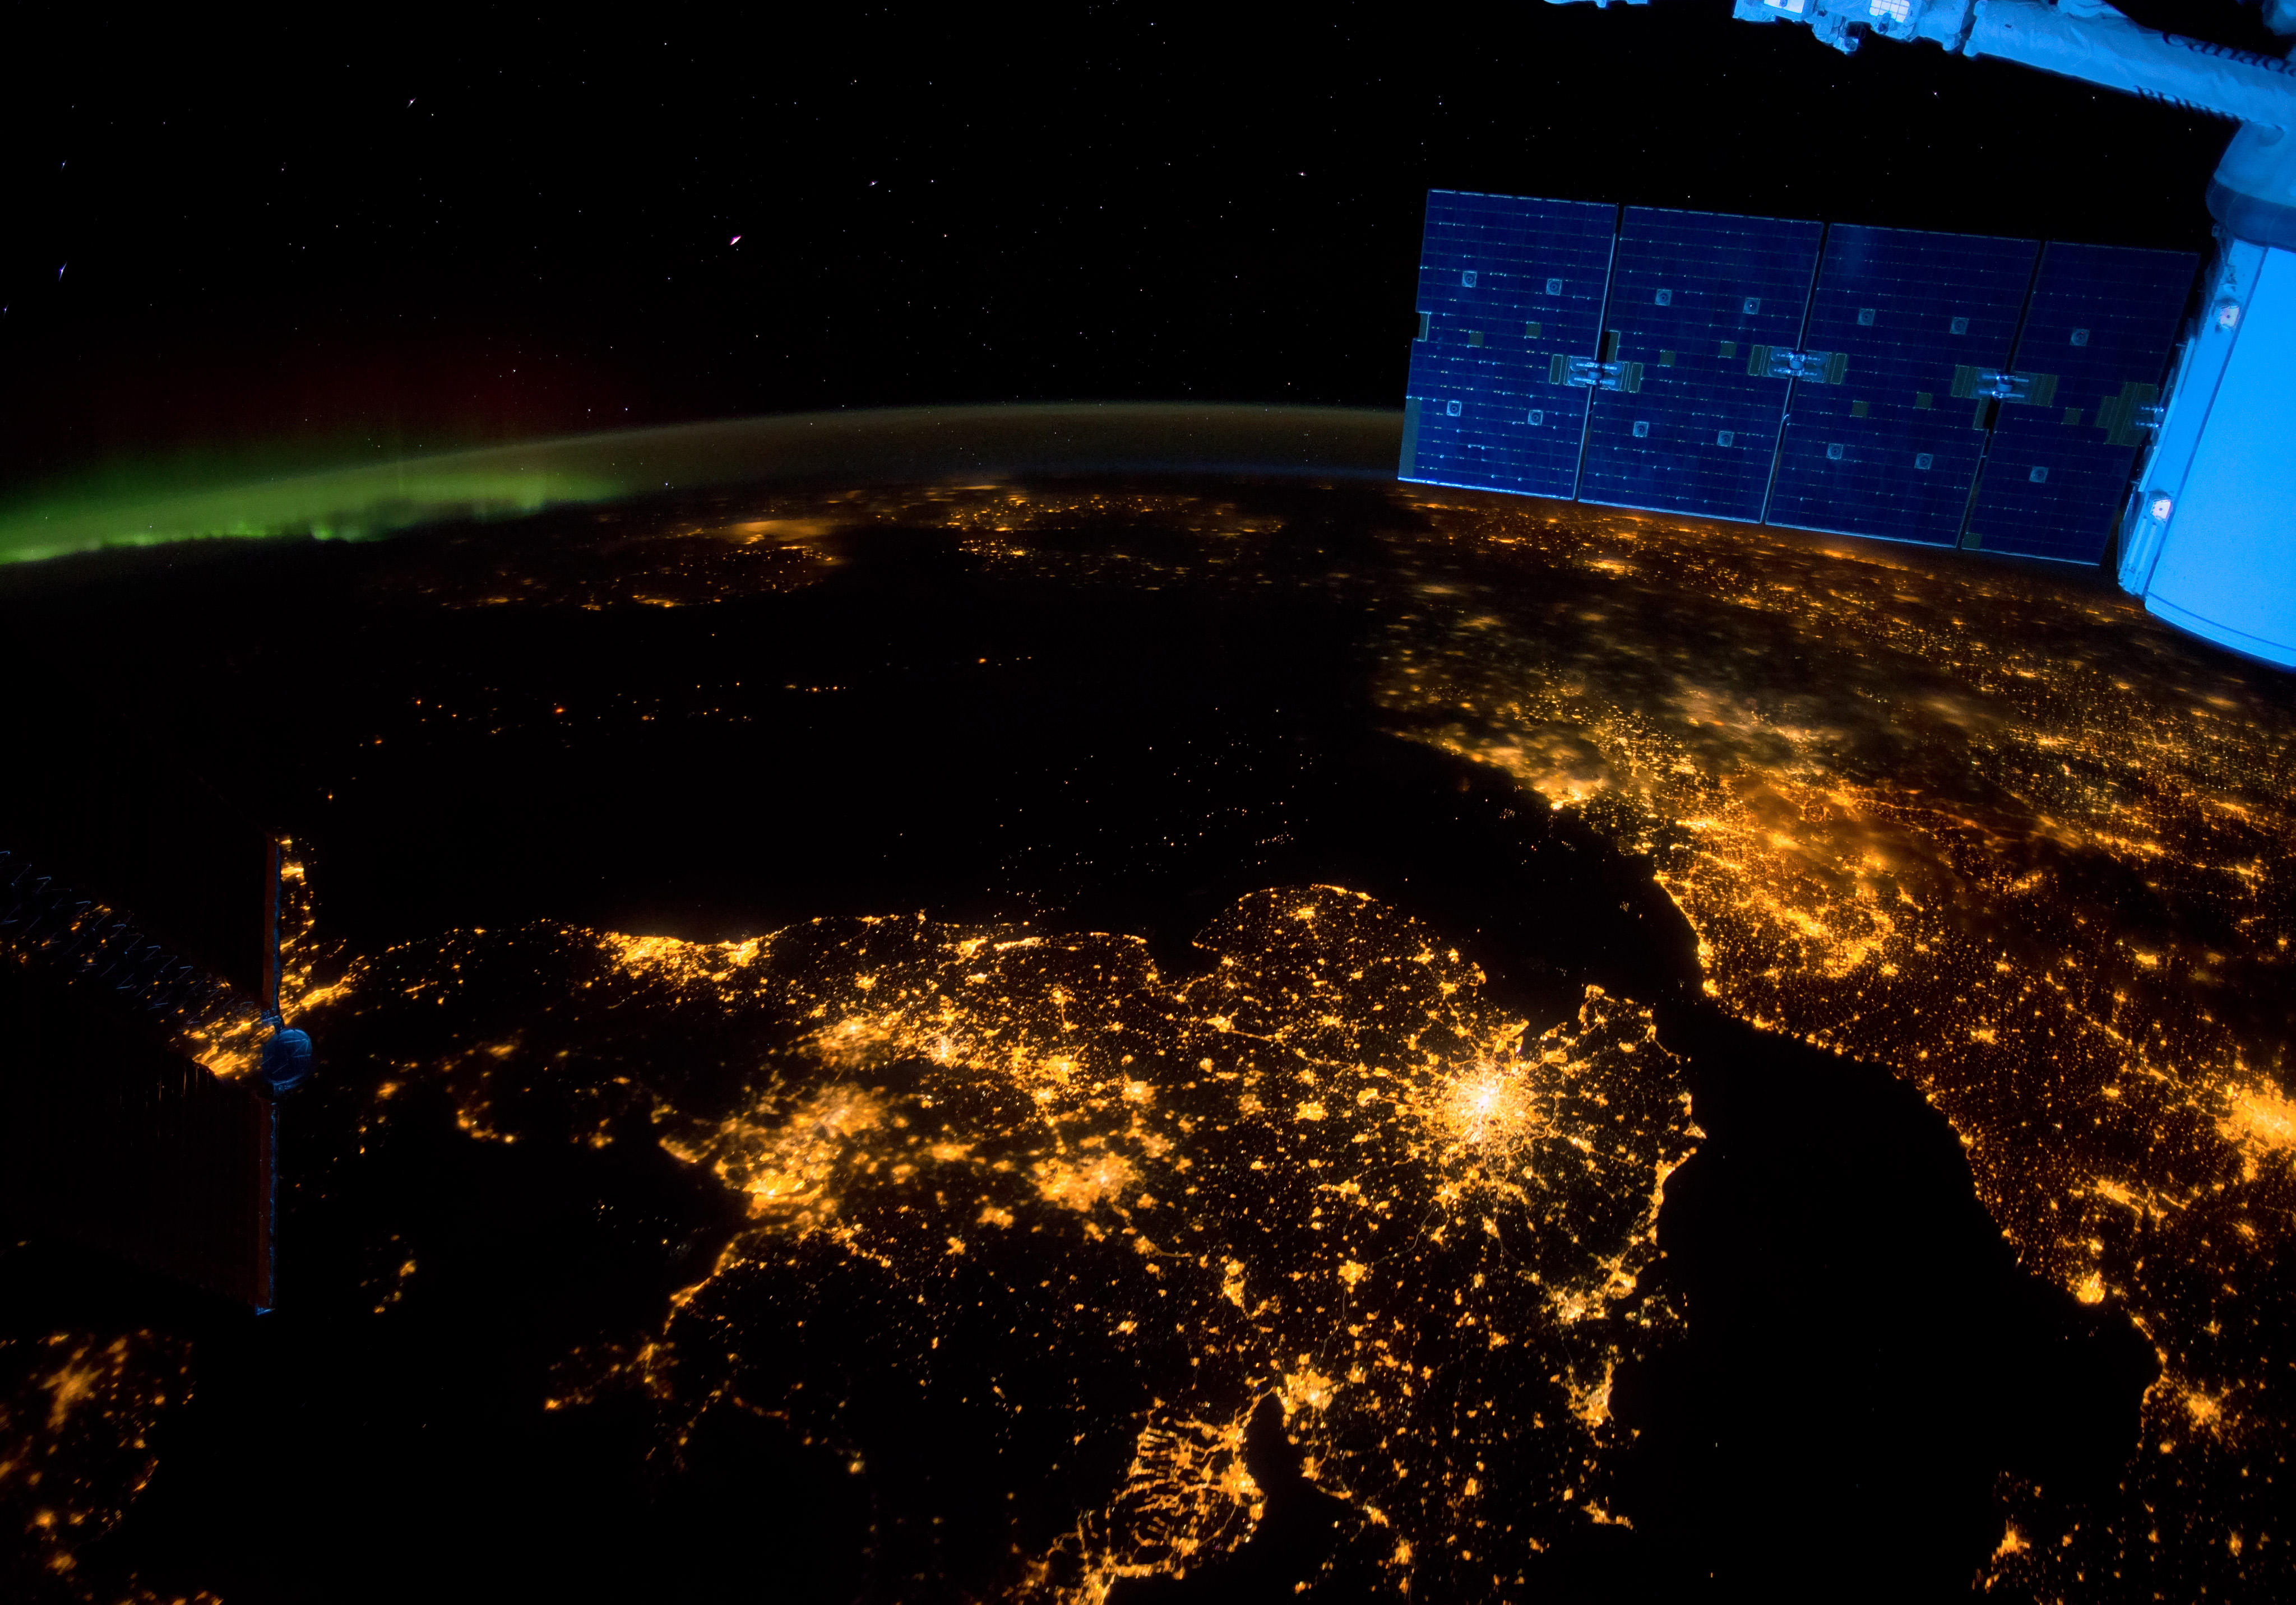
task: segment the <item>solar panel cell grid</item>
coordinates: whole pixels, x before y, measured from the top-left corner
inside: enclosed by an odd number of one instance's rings
[[[1756,346],[1791,347],[1799,334],[1822,233],[1819,223],[1629,207],[1625,213],[1603,325],[1619,335],[1617,357],[1644,364],[1639,390],[1595,392],[1579,495],[1585,502],[1759,520],[1786,397],[1786,381],[1751,374],[1742,352]]]
[[[1568,498],[1576,491],[1588,392],[1552,380],[1553,360],[1595,354],[1618,211],[1607,205],[1437,191],[1430,193],[1417,292],[1425,338],[1413,341],[1401,479]]]
[[[1969,531],[1985,550],[2087,563],[2099,561],[2119,512],[2137,447],[2122,414],[2160,381],[2198,262],[2192,254],[2053,242],[2046,247],[2013,358],[2014,370],[2055,380],[2046,405],[2003,402],[1969,521]]]
[[[1839,384],[1796,381],[1767,520],[1772,524],[1939,545],[1956,542],[1986,438],[1980,399],[1953,397],[1956,367],[1996,372],[2007,368],[2039,246],[2033,242],[1837,225],[1829,234],[1802,348],[1843,356]]]
[[[2108,537],[2196,265],[2190,255],[1848,225],[1439,191],[1430,193],[1400,467],[1402,479],[1908,541],[2095,562]]]

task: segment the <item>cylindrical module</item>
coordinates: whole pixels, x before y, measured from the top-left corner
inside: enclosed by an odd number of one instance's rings
[[[2296,135],[2284,128],[2251,123],[2237,131],[2208,185],[2207,202],[2210,213],[2234,238],[2284,250],[2296,250]]]
[[[2079,16],[2038,0],[1978,0],[1964,53],[1997,57],[2129,94],[2183,104],[2206,112],[2272,128],[2296,128],[2296,70],[2286,61],[2148,29],[2109,10],[2096,16]]]

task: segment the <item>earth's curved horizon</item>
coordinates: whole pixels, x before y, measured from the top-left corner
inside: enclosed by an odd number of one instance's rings
[[[957,405],[761,415],[522,440],[216,484],[188,484],[116,472],[0,505],[0,563],[35,562],[119,548],[282,538],[370,539],[447,520],[520,519],[554,507],[619,499],[667,488],[703,489],[731,484],[817,479],[914,483],[1010,479],[1018,474],[1196,471],[1391,477],[1402,434],[1399,411],[1210,402],[1081,402]]]
[[[348,1436],[376,1466],[308,1541],[369,1544],[427,1519],[414,1486],[526,1479],[504,1519],[528,1554],[642,1510],[591,1568],[547,1562],[561,1592],[699,1593],[740,1569],[745,1522],[800,1548],[791,1597],[1129,1599],[1383,1593],[1495,1601],[1580,1588],[1826,1593],[1884,1561],[1905,1597],[2141,1598],[2268,1592],[2292,1576],[2274,1492],[2291,1444],[2292,1028],[2296,692],[2288,679],[2174,635],[2099,577],[1823,536],[1392,483],[1393,415],[1213,407],[913,413],[779,429],[775,472],[737,474],[767,424],[711,426],[646,448],[676,483],[509,518],[463,484],[395,538],[104,552],[0,569],[0,603],[28,665],[127,621],[145,647],[90,675],[196,763],[239,762],[252,696],[276,733],[254,785],[299,841],[316,904],[296,979],[326,1071],[307,1101],[292,1248],[307,1290],[258,1341],[144,1293],[105,1299],[34,1250],[1,1260],[46,1326],[4,1334],[0,1438],[80,1469],[78,1532],[29,1525],[24,1574],[60,1599],[100,1587],[267,1600],[292,1588],[213,1528],[238,1433],[292,1406],[291,1464]],[[262,626],[289,602],[328,628],[292,641]],[[516,447],[571,485],[578,452]],[[54,1508],[0,1474],[6,1509]]]

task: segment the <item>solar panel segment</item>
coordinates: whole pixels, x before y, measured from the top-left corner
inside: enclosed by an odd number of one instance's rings
[[[1968,520],[1971,541],[1987,551],[2087,563],[2098,561],[2117,520],[2137,447],[2135,409],[2154,400],[2199,259],[2190,253],[2051,242],[2046,249],[2013,360],[2015,371],[2054,381],[2047,404],[2004,400],[1997,406],[1990,446]]]
[[[1790,381],[1748,371],[1757,348],[1792,348],[1800,334],[1824,228],[1820,223],[1628,207],[1621,227],[1603,326],[1616,335],[1614,359],[1641,364],[1637,389],[1594,390],[1578,499],[1592,503],[1760,521]]]
[[[1403,479],[1569,498],[1576,493],[1588,390],[1550,381],[1555,358],[1595,356],[1617,221],[1615,206],[1442,191],[1430,192],[1419,276],[1417,338],[1413,342],[1399,477]]]
[[[1956,544],[1986,441],[1987,399],[1954,394],[1957,371],[1997,372],[2007,369],[2039,248],[2036,242],[1838,225],[1830,232],[1801,346],[1841,356],[1838,384],[1796,380],[1766,521],[1775,525],[1936,545]]]
[[[1439,191],[1430,193],[1399,475],[1401,479],[2093,563],[2110,533],[2196,264],[2191,255],[1846,225]]]

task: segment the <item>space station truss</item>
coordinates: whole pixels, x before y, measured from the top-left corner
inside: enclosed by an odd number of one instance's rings
[[[2115,526],[2199,262],[2191,253],[2016,240],[1435,190],[1429,195],[1399,470],[1404,480],[2095,564]]]

